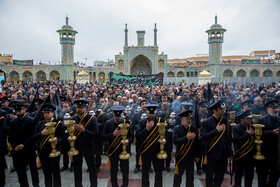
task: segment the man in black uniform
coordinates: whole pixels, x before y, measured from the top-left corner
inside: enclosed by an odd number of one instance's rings
[[[136,137],[137,135],[137,140],[140,140],[141,144],[141,149],[139,161],[140,166],[142,162],[142,186],[145,187],[149,186],[149,170],[152,162],[155,172],[155,181],[154,186],[157,187],[162,187],[162,173],[163,169],[164,161],[163,159],[158,159],[157,157],[157,153],[159,153],[160,149],[160,143],[158,142],[159,136],[159,134],[157,124],[159,120],[156,116],[155,111],[158,106],[159,105],[153,104],[147,104],[149,105],[145,105],[145,106],[149,112],[148,117],[140,121],[137,130]]]
[[[94,141],[95,141],[95,145],[96,163],[96,167],[97,171],[98,171],[101,165],[101,156],[103,152],[103,140],[102,138],[103,128],[106,121],[106,115],[109,108],[105,103],[105,102],[104,98],[100,98],[99,102],[99,106],[97,108],[96,112],[95,112],[98,124],[98,130],[99,128],[98,136],[95,136]]]
[[[235,118],[240,118],[240,123],[232,127],[233,137],[233,142],[235,146],[235,151],[234,162],[236,167],[235,176],[235,187],[241,187],[241,181],[243,173],[245,172],[245,182],[244,186],[247,187],[252,187],[252,183],[254,175],[255,158],[254,160],[253,155],[255,154],[254,143],[254,131],[251,125],[251,119],[252,117],[249,110],[246,110],[248,111],[238,113]]]
[[[63,156],[63,166],[60,170],[60,171],[64,171],[64,170],[68,169],[69,161],[68,150],[69,152],[70,146],[70,145],[67,139],[68,137],[68,133],[66,133],[66,135],[61,143],[61,149]],[[62,105],[63,109],[61,110],[63,111],[58,114],[58,120],[60,121],[64,121],[64,117],[67,112],[72,118],[75,114],[72,110],[71,112],[71,105],[68,101],[64,101],[64,103]],[[72,173],[73,169],[72,163],[71,161],[71,166],[70,170]],[[68,127],[64,126],[65,132],[67,132],[67,128]]]
[[[203,102],[199,102],[198,105],[199,122],[201,123],[206,119],[208,118],[207,105],[207,101],[201,101]],[[202,167],[202,156],[204,153],[204,148],[205,150],[204,143],[200,138],[199,142],[200,140],[201,152],[202,150],[201,155],[201,156],[199,160],[196,164],[197,171],[197,175],[202,175],[202,170],[205,171],[204,164]]]
[[[75,186],[77,187],[81,187],[82,185],[82,170],[83,158],[84,156],[88,168],[91,187],[93,187],[97,186],[97,179],[95,162],[94,155],[94,140],[93,142],[94,136],[98,135],[98,126],[97,121],[95,116],[92,116],[86,113],[88,101],[86,100],[78,100],[74,102],[77,106],[76,111],[77,115],[76,115],[71,119],[76,121],[75,125],[74,123],[75,130],[74,135],[75,135],[77,139],[75,141],[75,148],[79,151],[79,155],[73,156],[73,164],[74,170]]]
[[[12,155],[13,157],[13,163],[15,167],[18,177],[18,181],[22,187],[29,186],[26,171],[26,167],[29,166],[31,171],[32,181],[33,186],[39,186],[39,180],[36,162],[36,154],[35,143],[32,139],[32,136],[35,130],[35,126],[32,123],[34,119],[30,117],[25,114],[25,105],[20,102],[14,102],[12,106],[14,108],[17,118],[13,119],[10,123],[9,140],[14,151]]]
[[[5,170],[6,166],[5,155],[7,152],[6,139],[5,139],[7,135],[6,120],[4,117],[4,116],[1,115],[0,120],[0,187],[4,187],[5,183]]]
[[[224,112],[224,107],[221,106],[221,101],[217,101],[209,106],[208,108],[212,111],[213,115],[202,122],[202,137],[205,142],[205,148],[206,146],[205,153],[204,164],[206,164],[206,187],[218,187],[222,184],[227,166],[228,159],[232,155],[230,144],[227,137],[232,135],[228,133],[227,128],[229,128],[224,117],[223,118]]]
[[[45,120],[41,121],[37,124],[35,132],[33,138],[38,141],[38,145],[39,151],[38,149],[39,159],[40,159],[43,171],[45,180],[45,186],[50,187],[54,186],[55,187],[59,187],[61,186],[60,165],[59,167],[60,156],[54,157],[52,158],[49,156],[52,151],[52,145],[56,146],[57,150],[61,150],[59,146],[65,136],[64,127],[63,123],[54,119],[54,111],[57,109],[52,105],[47,103],[42,105],[42,109],[43,115]],[[45,124],[51,122],[56,122],[55,129],[55,136],[57,139],[57,141],[49,142],[49,138],[50,138],[49,132]]]
[[[161,118],[165,123],[166,121],[168,125],[166,127],[165,136],[166,142],[164,147],[166,152],[167,156],[165,164],[166,166],[165,168],[167,172],[170,172],[171,155],[173,148],[172,134],[173,130],[173,126],[170,124],[169,123],[169,117],[171,113],[171,110],[169,108],[169,103],[167,102],[163,102],[161,105],[161,109],[162,109],[158,114],[157,116]],[[175,125],[174,123],[173,125]]]
[[[137,130],[137,129],[139,122],[140,121],[143,114],[147,114],[147,108],[143,107],[147,104],[147,100],[142,100],[140,103],[141,110],[139,112],[135,113],[133,120],[134,129]],[[140,153],[141,141],[137,139],[137,135],[135,138],[136,142],[136,147],[135,145],[136,151],[136,163],[134,171],[134,173],[138,173],[140,170],[139,159]]]
[[[277,168],[278,154],[277,147],[278,149],[278,143],[280,123],[280,118],[278,115],[278,108],[279,110],[278,100],[272,100],[265,103],[265,107],[267,110],[267,114],[266,115],[259,118],[258,123],[264,125],[262,137],[263,143],[261,152],[262,152],[265,157],[265,160],[259,161],[257,161],[258,184],[258,186],[263,187],[276,187],[279,176],[279,172]]]
[[[176,152],[175,157],[176,163],[175,168],[175,172],[173,184],[174,187],[180,187],[181,182],[184,171],[186,171],[186,186],[190,187],[194,186],[194,161],[197,163],[200,158],[199,144],[197,135],[196,137],[195,128],[191,126],[192,116],[192,112],[190,109],[179,114],[181,118],[181,124],[178,125],[174,127],[173,135],[173,139],[174,143],[176,146]]]
[[[117,179],[117,175],[119,164],[120,161],[120,166],[123,178],[123,183],[122,187],[127,187],[128,185],[129,171],[129,159],[125,160],[120,159],[119,156],[122,152],[123,150],[121,140],[122,140],[121,131],[120,127],[118,127],[119,124],[124,123],[124,119],[122,119],[121,114],[124,110],[125,109],[123,106],[119,105],[115,105],[110,108],[112,109],[110,110],[114,112],[114,118],[106,121],[106,122],[104,126],[102,137],[103,135],[104,140],[108,142],[108,146],[107,153],[109,157],[108,160],[111,166],[110,170],[112,187],[118,187]],[[133,133],[130,125],[129,127],[127,137],[130,143],[131,142],[133,138]]]

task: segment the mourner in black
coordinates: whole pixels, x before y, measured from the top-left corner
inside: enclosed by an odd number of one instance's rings
[[[278,100],[271,100],[266,103],[265,106],[266,109],[268,114],[259,118],[258,123],[264,125],[262,136],[261,138],[263,142],[261,149],[261,151],[265,158],[265,160],[259,161],[257,161],[258,186],[262,187],[275,187],[277,186],[277,182],[279,178],[279,173],[277,165],[278,157],[278,150],[277,152],[278,144],[279,133],[280,123],[280,117],[278,116],[279,108]]]
[[[201,123],[206,119],[208,118],[207,103],[207,101],[203,101],[198,103],[198,107],[199,111],[198,110],[199,118],[200,123]],[[201,156],[199,160],[196,164],[197,172],[196,170],[197,175],[202,175],[202,170],[205,171],[204,164],[202,167],[202,157],[204,154],[205,147],[204,146],[204,141],[200,139],[199,142],[200,140],[201,152],[202,150],[201,155]]]
[[[120,168],[122,173],[123,181],[122,187],[127,187],[128,185],[129,169],[129,159],[123,160],[119,158],[119,156],[122,152],[123,151],[123,147],[121,141],[122,140],[121,131],[120,127],[117,125],[124,123],[124,120],[121,116],[121,114],[125,109],[123,106],[119,105],[115,105],[111,107],[111,109],[114,113],[114,118],[112,119],[107,120],[104,126],[103,132],[103,136],[104,140],[108,143],[108,146],[107,153],[109,157],[108,160],[108,166],[111,167],[110,171],[111,177],[111,181],[112,187],[118,187],[117,179],[117,175],[119,164],[120,162]],[[131,128],[131,122],[129,128],[128,126],[128,130],[127,139],[131,142],[133,139],[133,132]],[[128,122],[126,121],[125,121],[126,124]],[[124,145],[127,146],[128,144]]]
[[[68,169],[69,163],[69,159],[68,152],[70,149],[70,145],[67,139],[68,137],[67,138],[68,133],[66,133],[66,135],[61,143],[61,149],[63,156],[63,165],[60,171],[64,171],[64,170]],[[58,120],[63,121],[64,121],[64,117],[67,112],[72,118],[75,114],[72,110],[71,112],[71,105],[68,101],[64,101],[64,103],[62,105],[63,108],[61,113],[58,114]],[[73,170],[72,165],[73,165],[71,161],[71,166],[70,171],[72,171]],[[65,132],[67,132],[67,128],[68,127],[64,126]]]
[[[106,121],[106,115],[110,108],[105,104],[105,102],[104,98],[100,98],[99,103],[99,105],[96,110],[95,115],[97,119],[99,132],[98,131],[98,136],[95,136],[94,140],[95,142],[95,146],[96,164],[96,168],[98,171],[101,165],[101,156],[103,152],[103,143],[102,134],[104,125]]]
[[[133,121],[134,129],[137,130],[139,122],[141,119],[143,114],[147,114],[147,108],[143,107],[147,104],[147,100],[142,100],[140,103],[141,110],[138,112],[134,114],[134,115]],[[137,136],[135,136],[135,140],[136,146],[135,145],[136,151],[136,163],[134,171],[134,173],[138,173],[140,170],[139,160],[141,149],[140,151],[141,146],[141,142],[142,141],[138,140]]]
[[[228,160],[232,153],[230,143],[227,137],[232,135],[228,133],[227,128],[229,128],[224,117],[223,118],[224,112],[224,107],[221,106],[221,101],[217,101],[209,106],[208,108],[212,111],[213,115],[202,122],[202,137],[205,142],[205,155],[203,163],[206,164],[206,187],[218,187],[222,184],[227,166]]]
[[[246,100],[241,103],[242,108],[242,112],[243,111],[249,110],[251,114],[251,112],[253,107],[253,102],[254,104],[253,100],[249,100],[251,99],[247,100]]]
[[[35,103],[37,110],[36,110],[29,115],[34,118],[37,114],[39,111],[41,107],[44,102],[44,100],[43,99],[39,99],[39,98],[35,100]]]
[[[52,151],[52,145],[55,145],[57,150],[60,150],[60,143],[62,142],[65,135],[63,123],[54,119],[54,112],[56,109],[53,105],[49,104],[45,104],[43,105],[42,106],[42,110],[44,117],[45,120],[39,122],[36,127],[35,133],[33,137],[34,139],[38,141],[38,149],[39,159],[40,159],[43,171],[45,180],[45,186],[50,187],[54,186],[55,187],[60,187],[61,185],[61,179],[59,162],[60,160],[60,156],[55,157],[51,158],[50,154]],[[56,122],[55,129],[55,136],[58,140],[51,142],[49,142],[50,136],[49,132],[45,124],[50,122]]]
[[[171,111],[169,108],[169,104],[168,102],[164,102],[161,104],[161,108],[162,110],[156,115],[159,117],[165,122],[169,125],[166,126],[165,136],[166,142],[164,147],[166,152],[167,156],[165,163],[165,168],[167,172],[171,172],[170,171],[171,155],[173,148],[172,134],[174,125],[176,124],[176,122],[175,120],[175,124],[170,124],[169,121],[169,117],[171,113]]]
[[[199,145],[198,141],[199,141],[198,137],[196,136],[195,129],[191,124],[192,118],[192,112],[190,109],[179,114],[181,118],[181,124],[178,125],[174,127],[173,132],[173,141],[176,146],[175,163],[175,172],[173,184],[174,187],[180,187],[183,173],[186,171],[186,186],[189,187],[193,187],[194,185],[194,160],[196,163],[199,161],[200,157]]]
[[[4,187],[5,185],[5,170],[6,166],[5,155],[7,153],[6,138],[7,134],[6,119],[5,120],[4,116],[0,116],[0,187]]]
[[[29,166],[31,172],[32,182],[33,186],[39,186],[39,180],[36,162],[36,156],[35,141],[32,140],[32,136],[35,130],[35,126],[33,124],[33,118],[29,117],[30,116],[25,115],[26,110],[24,104],[20,102],[14,102],[12,106],[14,108],[17,118],[11,120],[10,124],[9,137],[9,141],[14,151],[12,155],[13,159],[13,163],[15,167],[18,177],[18,181],[22,187],[29,186],[26,171],[26,167]]]
[[[97,186],[97,179],[95,162],[94,153],[94,138],[98,133],[98,126],[97,121],[95,116],[90,115],[86,113],[88,101],[84,100],[78,100],[74,102],[76,105],[76,111],[77,115],[76,115],[71,119],[76,121],[75,125],[74,123],[75,130],[74,134],[76,137],[75,144],[75,148],[79,151],[79,155],[73,156],[73,162],[74,172],[75,186],[77,187],[81,187],[82,185],[82,172],[83,156],[85,160],[88,168],[89,174],[89,178],[91,187],[93,187]]]
[[[236,114],[236,118],[240,118],[240,123],[232,127],[233,137],[233,141],[235,149],[234,164],[236,169],[235,170],[235,187],[241,187],[241,182],[242,176],[245,172],[245,177],[244,186],[247,187],[252,187],[252,183],[254,176],[254,172],[255,160],[253,157],[256,151],[254,148],[254,131],[252,127],[251,120],[252,117],[249,110],[247,110],[247,111]]]
[[[158,159],[157,157],[157,153],[159,153],[160,149],[160,143],[158,142],[159,136],[159,134],[157,124],[159,120],[156,116],[155,111],[158,106],[159,105],[153,104],[147,104],[149,105],[145,105],[145,106],[149,112],[148,117],[140,121],[138,126],[136,135],[138,140],[141,142],[141,149],[139,161],[140,166],[142,163],[142,186],[145,187],[149,186],[149,172],[152,162],[155,172],[155,181],[154,186],[157,187],[161,187],[162,185],[162,173],[163,169],[164,161],[163,159]]]

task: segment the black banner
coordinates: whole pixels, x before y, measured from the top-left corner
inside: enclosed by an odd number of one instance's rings
[[[126,85],[124,84],[132,85],[139,84],[151,86],[149,85],[163,85],[163,74],[142,75],[121,75],[112,73],[111,75],[110,73],[110,84],[113,85]]]
[[[33,64],[33,60],[13,60],[13,65],[28,66],[34,65]]]

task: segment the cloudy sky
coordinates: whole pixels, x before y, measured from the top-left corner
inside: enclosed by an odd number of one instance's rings
[[[223,55],[247,55],[254,50],[274,49],[280,53],[280,0],[137,0],[23,0],[0,0],[0,54],[13,54],[15,59],[32,59],[37,63],[38,61],[56,63],[61,59],[61,47],[59,43],[59,36],[56,30],[60,29],[65,23],[65,16],[69,15],[69,24],[77,31],[74,60],[84,62],[87,57],[87,64],[92,65],[94,60],[103,60],[114,59],[114,55],[122,51],[124,43],[124,24],[128,23],[128,39],[129,45],[136,45],[136,30],[146,30],[145,45],[153,45],[153,33],[154,23],[157,23],[159,52],[167,53],[169,58],[183,58],[208,53],[207,35],[205,31],[214,23],[215,12],[218,16],[218,21],[226,30],[223,48]]]

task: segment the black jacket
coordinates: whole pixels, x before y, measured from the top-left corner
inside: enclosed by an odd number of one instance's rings
[[[34,119],[29,116],[25,115],[23,119],[16,118],[12,120],[11,120],[10,124],[9,135],[9,142],[10,142],[13,149],[15,149],[19,144],[23,144],[24,146],[24,148],[20,151],[27,151],[25,152],[31,151],[35,152],[35,141],[33,141],[32,136],[35,131],[35,126],[32,124],[33,120]]]
[[[173,134],[172,138],[174,143],[175,146],[176,144],[176,152],[177,154],[183,144],[185,144],[189,141],[188,140],[186,136],[187,134],[187,129],[181,124],[177,125],[173,128]],[[201,157],[201,153],[199,145],[199,140],[197,136],[196,136],[192,145],[190,149],[185,158],[185,159],[188,158],[194,159],[196,157],[200,158]],[[195,132],[195,129],[192,125],[190,131],[191,132]]]
[[[113,119],[109,119],[111,120],[107,120],[105,123],[103,131],[102,136],[104,139],[108,144],[109,147],[117,136],[113,136],[113,132],[114,132],[116,128],[121,129],[117,126],[120,124],[124,122],[124,121],[122,118],[119,123],[115,123],[117,122]],[[130,125],[127,136],[127,138],[131,144],[133,140],[133,130]],[[122,146],[118,146],[120,147],[115,151],[114,155],[118,155],[117,156],[122,152]]]
[[[78,115],[76,115],[70,119],[77,121],[76,122],[76,123],[80,123],[84,126],[87,124],[87,125],[85,128],[85,132],[81,132],[80,134],[75,141],[75,147],[82,155],[93,154],[94,152],[94,136],[97,136],[98,134],[98,123],[96,117],[88,114],[87,115],[83,120],[84,121],[80,122],[82,120],[80,119],[79,119]]]
[[[7,146],[6,139],[5,139],[7,135],[6,119],[3,117],[1,117],[0,120],[0,154],[6,154],[7,152]]]
[[[52,150],[51,143],[48,141],[46,141],[46,142],[42,148],[43,149],[40,149],[40,145],[45,139],[48,135],[46,137],[44,134],[44,137],[41,133],[45,127],[46,122],[45,120],[41,120],[36,126],[35,132],[33,136],[33,138],[36,142],[39,155],[48,156],[49,154]],[[57,142],[56,149],[59,150],[60,150],[60,145],[63,140],[65,137],[65,130],[63,122],[60,121],[60,122],[57,127],[55,131],[55,137],[57,138]],[[58,120],[53,120],[53,122],[59,122]]]
[[[278,136],[273,133],[273,130],[279,128],[280,126],[280,118],[278,117],[275,118],[268,114],[267,115],[260,117],[258,121],[259,124],[263,124],[265,127],[261,130],[263,130],[263,133],[261,138],[263,142],[262,149],[262,153],[265,157],[265,159],[272,159],[276,161],[278,156],[278,151],[277,153],[278,147]]]
[[[231,134],[228,134],[228,130],[227,129],[230,128],[228,124],[224,133],[221,138],[207,155],[209,159],[210,158],[211,158],[215,160],[219,160],[223,154],[224,152],[226,157],[230,157],[232,152],[231,153],[231,148],[230,143],[232,143],[228,141],[228,136],[231,136]],[[205,144],[205,146],[209,145],[209,143],[215,136],[220,135],[220,134],[216,128],[216,127],[219,122],[219,120],[212,116],[202,122],[202,139],[204,140]],[[222,122],[219,124],[227,124],[225,120],[225,118],[223,118]]]

